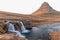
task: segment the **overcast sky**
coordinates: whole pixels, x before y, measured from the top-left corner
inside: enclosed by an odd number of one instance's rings
[[[55,10],[60,11],[60,0],[0,0],[0,11],[5,11],[18,13],[25,14],[30,14],[40,8],[41,5],[44,1],[49,3],[51,7],[53,7]]]

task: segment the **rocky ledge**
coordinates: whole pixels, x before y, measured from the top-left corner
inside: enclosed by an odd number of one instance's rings
[[[0,40],[28,40],[26,38],[22,38],[15,35],[17,34],[12,33],[10,34],[1,34],[0,36]]]

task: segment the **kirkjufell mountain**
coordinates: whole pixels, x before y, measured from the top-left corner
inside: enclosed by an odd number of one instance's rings
[[[58,21],[60,21],[60,12],[55,10],[46,2],[42,3],[41,7],[36,11],[34,12],[30,15],[26,15],[14,13],[8,12],[0,11],[0,19],[7,20],[5,19],[10,20],[23,20],[21,21],[26,20],[31,20],[32,22],[32,26],[33,26],[46,23],[50,23]]]
[[[55,10],[46,2],[42,3],[41,7],[36,11],[31,14],[33,15],[39,15],[47,13],[59,13],[59,12]]]

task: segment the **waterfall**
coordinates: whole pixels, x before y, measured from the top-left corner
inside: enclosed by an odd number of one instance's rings
[[[30,31],[26,29],[23,23],[24,22],[19,22],[21,23],[21,27],[22,33],[29,33]]]
[[[19,31],[15,30],[14,25],[15,24],[9,23],[9,26],[8,31],[13,33],[17,33],[15,34],[20,37],[26,37],[22,35]]]
[[[22,22],[20,22],[21,24],[21,28],[22,32],[24,30],[26,30],[26,29]]]
[[[9,26],[8,31],[12,31],[10,30],[15,31],[14,24],[10,23],[9,22]]]

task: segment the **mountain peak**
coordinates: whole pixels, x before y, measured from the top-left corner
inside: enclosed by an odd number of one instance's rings
[[[49,11],[50,9],[54,9],[46,2],[42,3],[42,4],[40,8],[40,10],[45,11]]]
[[[50,5],[46,2],[45,2],[43,3],[41,4],[46,6],[47,4],[48,6]]]
[[[45,3],[42,3],[41,7],[36,11],[33,13],[32,14],[32,15],[36,15],[48,13],[56,12],[47,2],[43,2]]]

